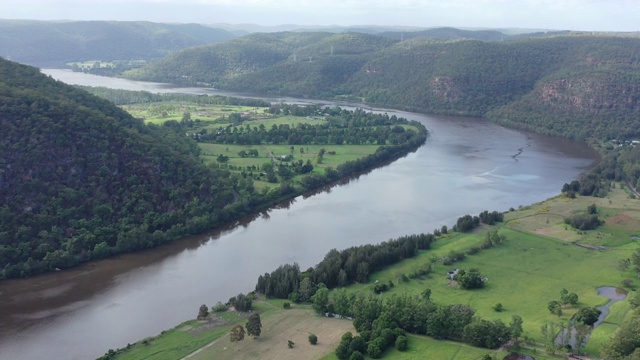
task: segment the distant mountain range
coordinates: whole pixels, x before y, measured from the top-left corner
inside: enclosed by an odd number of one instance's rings
[[[440,28],[416,32],[368,34],[363,33],[289,32],[252,34],[220,43],[183,50],[155,63],[124,73],[131,79],[202,85],[243,92],[337,99],[346,99],[422,112],[453,115],[486,117],[503,125],[577,139],[597,138],[628,138],[640,136],[640,129],[636,126],[640,109],[640,39],[632,34],[545,33],[511,36],[490,30],[470,31],[448,28]]]
[[[84,21],[64,22],[17,20],[0,20],[0,56],[14,61],[37,66],[63,67],[67,62],[98,60],[128,60],[132,59],[153,60],[159,59],[175,51],[190,47],[213,43],[234,38],[236,35],[224,30],[196,24],[165,24],[146,22]]]

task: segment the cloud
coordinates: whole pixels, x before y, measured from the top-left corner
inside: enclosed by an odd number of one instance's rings
[[[504,28],[508,27],[589,30],[639,31],[640,1],[634,0],[0,0],[0,13],[3,18],[63,19],[88,20],[143,20],[169,22],[232,23],[253,23],[266,25],[289,24],[294,23],[304,25],[403,25],[429,27],[434,26],[478,27]]]

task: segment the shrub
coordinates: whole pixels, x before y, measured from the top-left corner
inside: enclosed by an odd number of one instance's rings
[[[581,230],[591,230],[596,228],[603,223],[595,213],[590,215],[574,215],[564,219],[564,222],[569,225],[576,229]]]
[[[223,312],[227,310],[227,305],[226,305],[221,302],[217,302],[215,306],[212,307],[212,311],[215,312]]]
[[[293,348],[295,344],[293,341],[289,340],[288,341],[288,348]]]
[[[311,345],[316,345],[318,340],[317,336],[315,334],[311,334],[308,336],[308,340]]]
[[[493,306],[494,311],[498,312],[502,312],[504,309],[503,310],[503,305],[500,303],[498,303]]]
[[[395,346],[398,351],[406,351],[408,347],[408,342],[406,336],[398,336],[398,337],[395,342]]]
[[[291,306],[292,305],[288,302],[284,302],[283,304],[283,308],[285,309],[289,309]]]
[[[474,255],[478,253],[481,249],[479,247],[473,246],[475,247],[471,247],[467,252],[467,255]]]
[[[456,276],[456,279],[459,285],[464,289],[472,289],[481,288],[484,286],[484,282],[483,278],[481,274],[477,268],[473,268],[467,271],[461,269]]]

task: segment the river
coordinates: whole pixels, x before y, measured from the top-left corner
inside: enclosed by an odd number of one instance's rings
[[[152,336],[185,320],[195,318],[201,304],[213,305],[241,292],[251,292],[259,275],[271,271],[281,264],[296,262],[304,269],[314,265],[331,249],[378,242],[412,233],[429,232],[444,225],[451,226],[460,215],[478,213],[483,210],[503,210],[540,201],[557,194],[564,183],[573,180],[596,162],[597,155],[584,144],[512,130],[478,119],[444,117],[372,108],[422,122],[431,133],[427,143],[415,152],[349,182],[308,197],[299,196],[288,203],[234,226],[183,239],[159,248],[90,263],[71,270],[25,279],[0,282],[0,359],[90,359],[148,336]],[[66,83],[158,92],[225,93],[209,90],[113,79],[61,70],[43,70],[47,74]],[[269,100],[310,102],[306,100],[278,98]],[[341,106],[359,106],[341,102]]]

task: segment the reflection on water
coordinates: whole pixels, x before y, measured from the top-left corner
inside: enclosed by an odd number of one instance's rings
[[[388,165],[335,186],[300,196],[230,226],[180,240],[152,250],[120,256],[69,270],[25,280],[0,282],[0,359],[47,359],[52,354],[64,354],[64,359],[85,359],[100,356],[110,348],[117,348],[159,332],[195,316],[201,303],[212,305],[239,293],[252,290],[258,276],[284,263],[298,262],[302,268],[313,266],[331,249],[384,241],[411,233],[428,232],[443,225],[452,225],[459,216],[487,210],[502,210],[539,201],[557,194],[562,186],[593,164],[596,154],[583,144],[506,129],[482,120],[427,116],[388,109],[369,109],[421,121],[430,130],[430,137],[425,145],[416,151]],[[46,72],[64,81],[129,89],[172,92],[213,93],[210,89],[191,89],[105,78],[55,70]],[[282,97],[283,101],[304,103],[309,101]],[[352,108],[360,105],[324,102]]]

